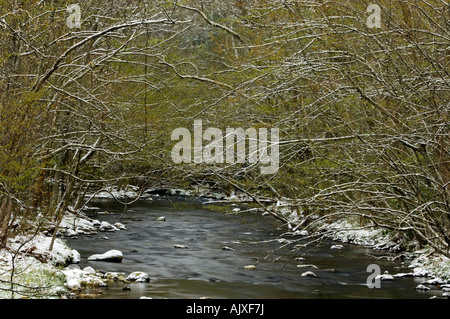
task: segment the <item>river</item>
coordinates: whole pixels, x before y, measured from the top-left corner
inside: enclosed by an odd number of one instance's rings
[[[102,232],[95,235],[86,235],[67,239],[68,244],[82,255],[81,267],[89,266],[108,272],[123,272],[127,274],[139,270],[150,275],[150,283],[128,283],[130,290],[124,290],[125,283],[117,283],[103,290],[101,298],[110,299],[136,299],[144,296],[154,298],[202,298],[264,299],[337,298],[381,298],[392,299],[429,298],[434,295],[439,295],[439,291],[420,292],[414,289],[424,278],[399,278],[381,282],[381,288],[368,289],[366,282],[368,277],[367,267],[371,264],[378,264],[383,272],[387,271],[391,274],[410,271],[400,261],[392,262],[385,259],[375,259],[370,256],[386,256],[390,253],[349,244],[338,243],[326,240],[320,244],[309,247],[294,254],[292,248],[301,238],[283,234],[287,230],[280,222],[271,217],[252,212],[231,214],[214,211],[200,201],[183,198],[156,198],[152,201],[139,201],[130,206],[123,215],[124,207],[111,200],[97,200],[90,204],[111,214],[89,213],[90,217],[111,223],[122,222],[128,229],[115,232]],[[121,250],[124,256],[122,263],[111,263],[86,260],[89,255],[103,253],[111,249]],[[311,271],[317,276],[313,277],[300,276],[307,271]],[[335,244],[343,244],[343,249],[330,249]],[[284,246],[280,241],[298,241]],[[189,248],[177,249],[173,245],[183,245]],[[161,216],[165,216],[165,221],[156,221]],[[297,265],[315,265],[302,268]]]

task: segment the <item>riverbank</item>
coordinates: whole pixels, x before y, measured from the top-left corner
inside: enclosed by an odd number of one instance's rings
[[[8,246],[11,252],[4,250],[0,251],[0,279],[4,281],[0,287],[0,298],[10,298],[13,289],[15,298],[96,298],[101,289],[116,281],[127,283],[133,280],[132,274],[116,273],[104,273],[89,267],[81,269],[78,265],[80,258],[79,253],[69,247],[60,236],[72,237],[87,234],[96,236],[100,239],[106,237],[108,232],[122,231],[127,226],[120,224],[111,224],[90,218],[83,213],[77,214],[67,213],[59,229],[59,236],[55,238],[54,248],[51,254],[48,250],[54,225],[49,224],[42,228],[42,232],[30,237],[20,236],[10,240]],[[346,220],[337,220],[332,223],[321,222],[319,217],[316,218],[315,227],[302,228],[302,214],[291,207],[288,203],[279,201],[266,207],[289,222],[286,226],[287,233],[303,237],[315,237],[314,232],[327,233],[330,239],[392,252],[410,266],[411,273],[393,274],[392,278],[406,276],[423,277],[424,288],[433,285],[441,288],[443,297],[447,296],[450,281],[450,261],[445,257],[433,254],[428,249],[400,251],[400,243],[396,242],[392,235],[380,229],[366,227],[362,229]],[[170,195],[181,196],[201,196],[208,199],[206,203],[225,203],[229,205],[228,213],[239,214],[246,210],[241,206],[252,200],[246,194],[226,195],[209,191],[163,190],[152,189],[141,192],[134,188],[125,190],[111,189],[104,192],[99,192],[97,198],[133,200],[144,194],[143,199],[150,201],[155,197]],[[13,281],[17,284],[12,288],[9,282],[13,271]],[[83,210],[87,211],[96,209],[88,205]],[[266,209],[256,208],[263,214]],[[15,256],[11,253],[20,251]]]
[[[378,227],[369,225],[361,226],[359,223],[348,218],[339,218],[333,221],[317,216],[308,216],[309,220],[309,224],[303,229],[297,225],[302,225],[304,221],[302,213],[291,207],[287,201],[283,202],[278,201],[275,205],[268,207],[288,220],[291,225],[287,225],[294,232],[298,232],[302,231],[307,234],[312,233],[311,237],[318,236],[323,236],[336,241],[367,247],[372,249],[385,251],[390,253],[394,253],[394,256],[386,256],[385,259],[392,260],[400,259],[411,271],[407,273],[400,273],[383,277],[388,280],[407,276],[412,277],[423,277],[424,281],[416,289],[428,290],[430,286],[436,286],[442,290],[442,296],[446,298],[450,298],[450,258],[437,253],[431,247],[420,247],[416,241],[406,243],[394,233]],[[379,258],[374,257],[374,265]]]
[[[120,223],[110,224],[104,221],[95,220],[82,213],[74,214],[68,211],[57,229],[57,235],[54,239],[53,250],[49,250],[52,240],[51,234],[55,231],[55,224],[47,223],[42,226],[41,230],[27,236],[16,236],[8,241],[7,248],[0,250],[0,299],[20,298],[31,299],[39,298],[52,299],[97,298],[101,292],[101,289],[116,282],[130,283],[148,281],[148,275],[138,272],[134,272],[129,274],[98,271],[89,266],[82,269],[78,266],[81,257],[79,253],[68,245],[64,238],[86,235],[95,235],[100,239],[106,239],[107,233],[125,230],[126,226]],[[117,262],[115,252],[106,252],[107,261]]]

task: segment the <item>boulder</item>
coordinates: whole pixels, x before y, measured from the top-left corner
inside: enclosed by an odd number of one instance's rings
[[[175,249],[188,249],[189,247],[184,245],[176,244],[174,246]]]
[[[398,273],[392,276],[395,278],[411,277],[415,276],[414,275],[414,273]]]
[[[129,276],[125,279],[129,281],[140,282],[149,282],[150,280],[150,279],[149,275],[143,272],[141,272],[137,271],[139,272],[134,272],[129,275]]]
[[[438,277],[434,277],[436,278],[433,278],[423,282],[421,283],[424,284],[435,285],[435,286],[444,284],[447,282],[442,279]]]
[[[301,277],[302,276],[303,277],[316,277],[316,274],[311,271],[309,271],[302,273]]]
[[[300,264],[295,267],[300,268],[312,268],[317,269],[319,268],[315,265],[311,264]]]
[[[293,236],[308,236],[309,234],[307,230],[296,230],[295,232],[294,230]]]
[[[430,288],[421,284],[419,284],[416,288],[416,290],[423,291],[429,291],[430,289]]]
[[[88,266],[84,268],[83,271],[90,274],[95,274],[96,272],[92,267]]]
[[[70,237],[76,237],[78,234],[79,233],[74,230],[69,228],[70,229],[66,229],[65,232],[65,236]]]
[[[119,272],[108,272],[103,276],[108,280],[121,281],[125,280],[125,273]]]
[[[395,277],[391,275],[387,272],[389,271],[385,271],[385,273],[381,275],[376,276],[375,279],[384,280],[393,280],[394,278]]]
[[[110,231],[108,232],[118,231],[119,229],[113,225],[112,225],[109,223],[105,221],[102,221],[100,227],[98,228],[102,231]]]
[[[65,268],[72,269],[80,269],[80,266],[77,264],[71,264],[69,265]]]
[[[71,261],[72,264],[76,264],[80,263],[81,257],[80,253],[76,250],[74,249],[70,252],[72,252]]]
[[[78,280],[74,279],[69,279],[66,284],[66,287],[71,290],[80,290],[81,288],[81,286]]]
[[[117,250],[111,250],[103,254],[97,254],[93,255],[88,258],[89,261],[95,261],[114,262],[122,262],[123,256],[122,252],[121,252]]]
[[[429,272],[426,270],[422,268],[418,267],[417,267],[413,269],[414,273],[414,277],[427,277],[429,276]]]
[[[118,222],[114,224],[115,227],[121,230],[126,230],[126,226],[123,224]]]
[[[101,222],[98,220],[92,220],[92,224],[96,227],[100,227],[101,226]]]

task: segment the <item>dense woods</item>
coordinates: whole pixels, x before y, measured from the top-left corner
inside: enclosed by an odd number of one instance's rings
[[[286,199],[303,213],[306,227],[312,214],[332,220],[344,217],[358,222],[360,226],[377,225],[395,233],[400,237],[431,246],[438,252],[450,257],[450,104],[450,6],[444,0],[376,1],[380,10],[380,26],[370,10],[371,0],[310,1],[292,0],[185,0],[80,1],[80,26],[68,27],[75,11],[67,11],[70,1],[0,1],[0,244],[4,246],[9,235],[27,229],[28,225],[47,217],[57,222],[67,210],[78,211],[87,190],[131,184],[146,187],[188,187],[202,185],[225,189],[231,186],[259,198]],[[280,132],[280,168],[276,174],[263,175],[255,163],[175,164],[171,158],[171,132],[180,126],[193,130],[194,120],[202,119],[204,127],[228,128],[278,128]]]

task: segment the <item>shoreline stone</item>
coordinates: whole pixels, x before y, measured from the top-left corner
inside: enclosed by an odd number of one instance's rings
[[[115,250],[112,250],[108,251],[103,254],[95,254],[88,257],[88,261],[97,261],[110,262],[114,262],[121,263],[123,259],[123,255],[121,251]]]

